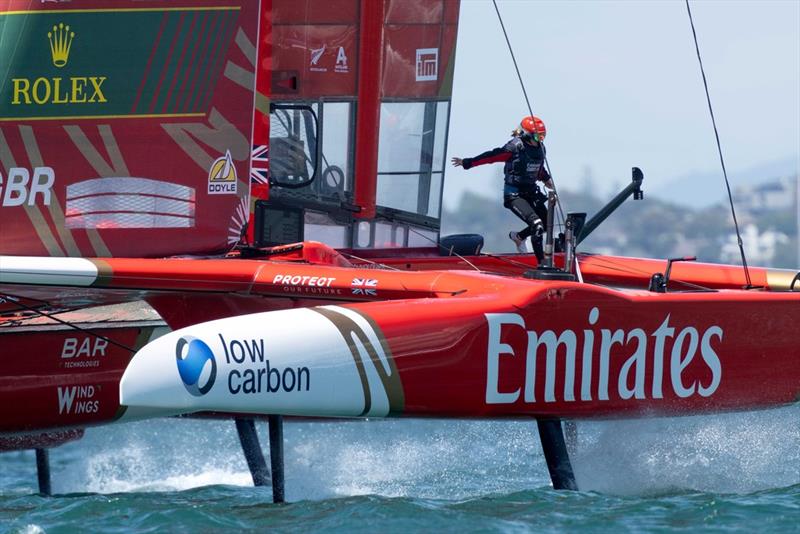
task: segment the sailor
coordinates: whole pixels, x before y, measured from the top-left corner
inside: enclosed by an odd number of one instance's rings
[[[511,231],[508,236],[514,243],[519,252],[526,253],[525,241],[532,236],[533,249],[539,261],[543,260],[542,236],[544,232],[544,223],[547,219],[546,196],[540,188],[537,182],[543,182],[545,186],[552,189],[553,185],[551,178],[544,166],[545,150],[543,142],[547,131],[542,120],[535,116],[526,116],[512,132],[512,139],[503,146],[493,149],[471,158],[452,157],[453,166],[469,169],[476,166],[496,162],[505,162],[504,171],[504,206],[525,222],[527,226],[519,232]]]

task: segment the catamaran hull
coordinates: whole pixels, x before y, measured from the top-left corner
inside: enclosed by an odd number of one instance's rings
[[[569,417],[633,417],[647,415],[689,415],[707,412],[754,409],[793,403],[800,394],[800,350],[795,333],[800,304],[796,294],[730,292],[675,294],[616,291],[570,283],[529,283],[524,291],[442,299],[415,299],[278,311],[227,318],[178,330],[145,346],[134,357],[120,383],[121,405],[178,412],[215,411],[314,416]]]
[[[71,327],[60,324],[31,324],[0,328],[0,354],[4,371],[0,378],[0,450],[48,446],[80,437],[82,430],[78,434],[63,429],[77,429],[116,421],[121,414],[119,403],[119,381],[135,350],[168,330],[162,321],[149,317],[138,321],[129,306],[115,316],[111,308],[104,308],[104,323],[98,323],[97,313],[62,313],[63,320],[74,321]],[[88,319],[96,322],[82,322]]]

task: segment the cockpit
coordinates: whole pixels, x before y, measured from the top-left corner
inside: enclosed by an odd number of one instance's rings
[[[365,4],[352,0],[321,4],[313,11],[295,9],[291,0],[275,0],[266,32],[271,39],[260,42],[260,57],[270,57],[270,83],[258,80],[259,93],[269,93],[269,119],[260,132],[257,118],[251,182],[255,193],[255,244],[266,246],[306,240],[320,240],[334,247],[351,249],[435,247],[439,236],[442,194],[458,10],[458,1],[425,2],[425,9],[417,9],[414,2],[391,0]]]

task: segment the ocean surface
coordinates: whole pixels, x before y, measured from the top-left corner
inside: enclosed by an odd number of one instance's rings
[[[31,451],[0,454],[0,532],[160,532],[303,531],[390,532],[427,531],[478,532],[660,532],[704,530],[717,531],[800,532],[800,406],[754,413],[628,421],[578,422],[579,441],[573,464],[581,492],[552,491],[534,421],[375,420],[332,423],[286,422],[285,427],[287,505],[272,505],[270,488],[253,488],[232,422],[173,419],[124,424],[88,430],[83,440],[50,450],[54,497],[37,496],[35,457]],[[256,424],[266,451],[266,422]]]

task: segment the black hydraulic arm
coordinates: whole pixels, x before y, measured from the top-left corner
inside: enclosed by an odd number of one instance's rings
[[[621,205],[632,193],[635,201],[643,199],[643,193],[641,186],[643,179],[643,172],[637,167],[632,167],[632,182],[619,193],[605,206],[598,211],[591,219],[586,222],[577,239],[577,245],[585,239]]]

